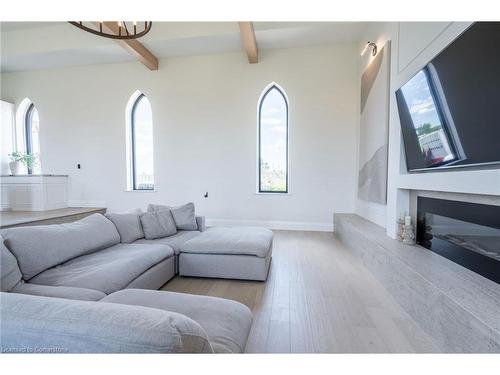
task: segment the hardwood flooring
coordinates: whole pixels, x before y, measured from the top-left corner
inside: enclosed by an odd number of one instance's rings
[[[435,352],[439,351],[428,335],[424,333],[353,254],[339,242],[332,233],[288,231],[276,231],[270,273],[266,282],[262,282],[176,277],[164,286],[164,290],[215,296],[236,300],[248,306],[253,311],[254,321],[245,352],[254,353],[394,353]]]

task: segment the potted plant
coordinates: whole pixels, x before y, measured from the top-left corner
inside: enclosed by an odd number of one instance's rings
[[[11,160],[9,165],[12,175],[19,175],[23,173],[22,164],[28,169],[28,171],[32,171],[34,167],[38,161],[38,156],[37,154],[14,151],[9,156]]]

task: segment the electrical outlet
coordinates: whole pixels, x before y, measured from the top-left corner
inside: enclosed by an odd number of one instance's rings
[[[78,163],[77,165],[77,169],[81,169],[81,164]]]

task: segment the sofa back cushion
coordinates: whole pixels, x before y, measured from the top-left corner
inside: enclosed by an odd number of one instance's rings
[[[16,257],[24,279],[28,280],[40,273],[73,258],[100,250],[120,242],[120,237],[115,225],[101,214],[93,214],[81,220],[71,223],[37,226],[19,227],[4,229],[1,233],[5,240],[5,244]]]
[[[15,293],[48,297],[62,298],[76,300],[80,300],[97,301],[103,299],[106,295],[104,292],[85,288],[76,287],[56,286],[35,284],[30,282],[21,282],[10,292]]]
[[[131,243],[139,239],[144,238],[144,233],[140,217],[141,217],[142,213],[110,213],[105,216],[114,223],[119,233],[121,243]]]
[[[198,226],[196,221],[195,212],[195,208],[194,203],[190,202],[187,204],[175,207],[171,207],[162,205],[148,204],[148,212],[154,212],[166,209],[170,209],[178,230],[198,230]]]
[[[14,293],[1,293],[0,313],[2,317],[1,342],[1,352],[15,352],[24,348],[38,348],[40,353],[192,353],[208,353],[213,352],[208,336],[198,323],[184,315],[159,309],[102,302],[81,301],[48,297],[44,297]]]
[[[0,258],[1,274],[0,286],[2,292],[6,292],[10,291],[18,285],[21,281],[22,277],[21,272],[19,268],[17,260],[4,244],[4,240],[2,236],[0,236],[1,260]]]
[[[149,240],[166,237],[176,234],[177,230],[175,222],[169,209],[163,209],[163,210],[152,212],[147,212],[141,216],[141,221],[146,239]]]

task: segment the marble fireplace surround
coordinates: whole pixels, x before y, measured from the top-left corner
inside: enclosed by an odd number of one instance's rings
[[[437,347],[443,352],[454,353],[500,353],[500,285],[477,274],[429,250],[419,246],[409,246],[392,239],[386,235],[385,229],[354,214],[334,214],[335,235],[343,242],[362,260],[364,264],[404,309],[429,336],[433,338]],[[463,194],[456,195],[449,193],[419,192],[415,191],[410,194],[416,210],[416,198],[419,194],[432,197],[460,200],[474,201],[491,204],[495,203],[495,197],[467,197]]]

